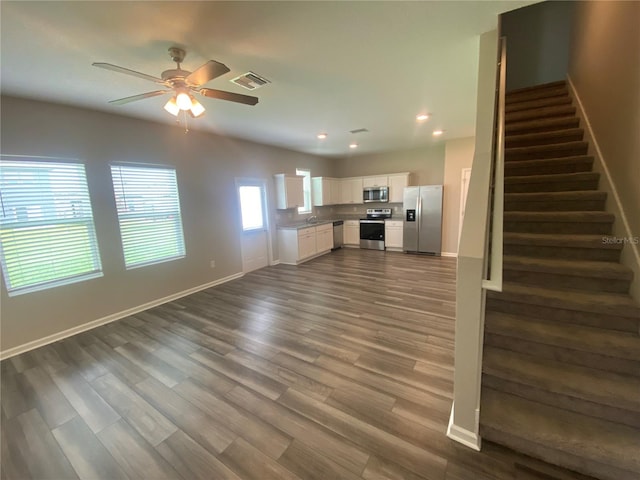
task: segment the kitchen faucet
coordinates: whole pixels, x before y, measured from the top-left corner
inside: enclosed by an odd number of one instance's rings
[[[309,216],[306,220],[307,223],[316,223],[317,221],[317,216],[315,215]]]

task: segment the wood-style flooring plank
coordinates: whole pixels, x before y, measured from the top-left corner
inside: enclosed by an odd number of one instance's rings
[[[279,460],[279,463],[300,477],[306,480],[324,480],[328,479],[343,480],[360,480],[359,475],[353,473],[315,449],[311,448],[299,440],[294,440],[287,450]]]
[[[52,433],[80,479],[125,479],[129,478],[83,420],[79,417],[75,417],[64,424],[54,429]]]
[[[174,468],[155,451],[128,423],[121,419],[102,430],[97,436],[127,476],[133,479],[149,478],[158,479],[177,479],[179,475]]]
[[[218,397],[206,387],[190,380],[187,380],[173,388],[177,393],[204,412],[217,419],[229,430],[242,437],[257,449],[273,459],[277,459],[286,449],[291,442],[291,438],[270,424],[263,421],[254,415],[235,407],[222,397]]]
[[[436,480],[443,478],[447,463],[446,458],[420,448],[384,430],[351,416],[336,408],[290,389],[279,398],[278,402],[306,417],[311,419],[340,435],[366,447],[370,451],[377,455],[393,461],[419,475],[425,475],[426,471],[430,473],[430,479]]]
[[[122,417],[147,441],[154,446],[160,443],[177,430],[176,425],[171,422],[131,388],[112,374],[108,374],[95,380],[91,384],[107,403]]]
[[[192,358],[221,374],[273,400],[277,399],[287,388],[284,384],[274,380],[262,374],[208,350],[200,349],[189,356]]]
[[[220,457],[221,461],[242,478],[248,480],[303,480],[288,470],[273,459],[265,455],[243,439],[239,437],[227,447]]]
[[[203,447],[214,454],[220,453],[237,437],[234,433],[182,397],[172,390],[153,378],[149,378],[135,386],[135,390],[172,422]]]
[[[279,404],[270,401],[266,398],[241,387],[236,387],[225,395],[234,404],[249,411],[294,438],[298,439],[319,454],[357,475],[361,473],[368,459],[369,455],[365,450],[357,446],[349,440],[342,438],[319,424]]]
[[[19,452],[29,471],[31,478],[72,479],[78,478],[73,468],[57,443],[44,419],[36,409],[33,409],[21,414],[15,418],[7,421],[7,425],[3,425],[7,441],[11,443]]]
[[[136,344],[131,343],[116,347],[114,350],[139,367],[150,375],[171,388],[188,377],[179,370],[155,356],[150,352]],[[159,343],[156,348],[160,348]]]
[[[236,480],[242,480],[239,476],[227,467],[224,463],[181,430],[178,430],[168,438],[160,444],[156,446],[156,449],[165,460],[174,467],[185,480],[208,480],[213,479]]]
[[[23,372],[25,380],[30,388],[34,393],[34,400],[41,415],[50,428],[54,428],[76,416],[77,414],[68,401],[43,368],[39,367],[33,367]]]
[[[66,368],[68,369],[57,372],[51,374],[54,382],[66,398],[94,433],[96,433],[105,427],[117,421],[120,417],[88,383],[84,380],[85,379],[72,368]]]

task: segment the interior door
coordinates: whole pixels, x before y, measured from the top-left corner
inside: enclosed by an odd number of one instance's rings
[[[245,273],[267,266],[269,263],[270,237],[267,212],[266,181],[251,179],[237,179],[236,182],[241,214],[241,244],[243,271]]]

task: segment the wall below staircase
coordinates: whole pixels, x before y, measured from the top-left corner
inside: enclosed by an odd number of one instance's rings
[[[640,143],[640,33],[636,23],[640,17],[640,2],[611,1],[607,2],[580,2],[576,4],[574,31],[569,74],[589,121],[602,156],[602,161],[609,173],[612,185],[616,192],[630,232],[624,231],[622,219],[617,219],[615,233],[626,243],[623,255],[622,262],[633,268],[633,263],[639,264],[638,252],[640,239]],[[636,278],[630,294],[640,300],[640,276],[636,271]],[[610,194],[610,201],[615,201]]]

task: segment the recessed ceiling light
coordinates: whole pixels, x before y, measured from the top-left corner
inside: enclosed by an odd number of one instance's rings
[[[444,132],[444,130],[434,130],[432,134],[434,135],[432,136],[441,136]]]
[[[326,139],[328,135],[327,133],[319,133],[317,136],[318,139]]]
[[[358,147],[358,144],[354,142],[355,143],[351,143],[349,146],[349,148],[354,149]]]
[[[428,119],[429,119],[430,115],[425,113],[424,113],[416,116],[416,120],[420,122],[425,121]]]

